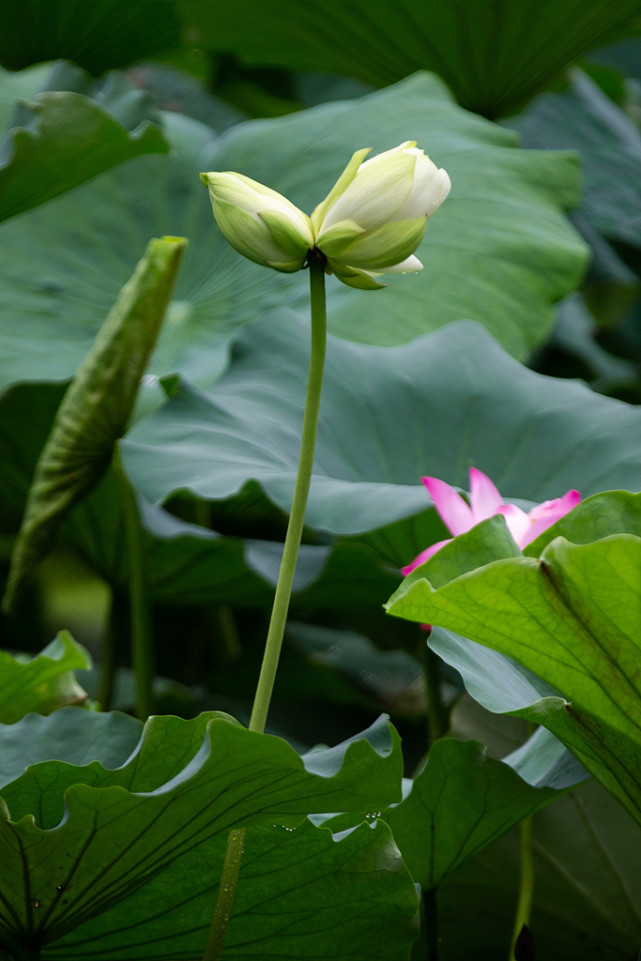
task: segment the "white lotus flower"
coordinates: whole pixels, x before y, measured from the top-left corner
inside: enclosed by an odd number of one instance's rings
[[[310,218],[280,194],[245,176],[234,172],[201,173],[201,178],[208,187],[216,221],[229,243],[242,254],[255,262],[289,273],[305,267],[312,250],[324,258],[326,270],[348,285],[364,289],[375,289],[384,286],[375,279],[382,273],[413,272],[422,269],[422,264],[414,254],[425,233],[427,220],[448,196],[451,186],[448,174],[437,167],[412,140],[364,161],[371,147],[357,151],[324,201],[316,207]]]

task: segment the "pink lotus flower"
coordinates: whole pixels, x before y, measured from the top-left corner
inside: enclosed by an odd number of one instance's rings
[[[470,468],[470,505],[449,484],[432,477],[422,478],[436,509],[444,523],[455,537],[468,531],[481,521],[497,514],[505,515],[507,528],[521,550],[557,520],[566,514],[579,503],[581,498],[578,491],[570,490],[560,498],[544,502],[526,513],[516,505],[504,503],[496,487],[488,477],[476,468]],[[426,561],[451,539],[436,543],[420,553],[410,565],[401,569],[405,576]]]

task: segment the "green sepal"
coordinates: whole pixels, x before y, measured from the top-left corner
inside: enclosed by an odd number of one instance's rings
[[[265,265],[277,271],[291,273],[296,272],[302,269],[304,265],[304,260],[298,259],[294,261],[281,262],[273,261],[266,261]]]
[[[125,285],[96,338],[92,347],[78,369],[58,409],[51,432],[37,462],[21,528],[16,541],[3,607],[10,611],[20,588],[32,573],[38,561],[47,551],[59,525],[67,513],[94,488],[109,465],[116,442],[124,433],[136,399],[140,381],[158,337],[186,241],[182,238],[152,239],[131,280]]]
[[[351,287],[363,290],[370,290],[381,289],[387,286],[376,281],[372,275],[365,271],[349,267],[341,263],[336,264],[333,260],[328,259],[327,265],[332,273],[343,283]]]
[[[340,256],[343,252],[348,247],[364,233],[364,228],[360,227],[354,220],[344,220],[336,224],[323,234],[322,242],[319,248],[328,257],[334,258]]]
[[[341,256],[351,266],[369,270],[384,270],[401,262],[414,253],[423,238],[428,220],[422,216],[411,220],[384,224],[360,237],[356,238],[347,248],[342,251]]]
[[[217,199],[213,207],[215,220],[228,243],[238,252],[254,262],[266,266],[269,260],[280,253],[269,237],[266,226],[254,216],[233,203]]]
[[[275,243],[293,258],[298,258],[302,265],[313,241],[311,235],[311,224],[309,238],[304,235],[302,231],[298,231],[291,221],[273,211],[265,211],[257,214],[267,227]]]

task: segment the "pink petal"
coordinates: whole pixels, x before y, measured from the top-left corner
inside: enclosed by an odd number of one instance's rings
[[[513,504],[505,504],[496,512],[504,515],[506,520],[506,524],[509,531],[517,545],[521,548],[528,542],[524,539],[528,536],[531,524],[528,515],[517,506]]]
[[[529,513],[530,520],[533,522],[546,518],[550,518],[548,526],[566,514],[576,506],[577,506],[581,499],[580,493],[576,490],[569,490],[563,497],[543,502],[539,505],[535,506]]]
[[[417,567],[424,563],[443,546],[451,541],[449,540],[443,540],[432,545],[420,553],[411,564],[401,568],[403,574],[406,576]]]
[[[471,509],[475,524],[496,514],[503,505],[503,500],[498,490],[490,478],[479,470],[473,467],[469,469],[470,481]]]
[[[454,536],[467,532],[473,527],[475,522],[471,509],[459,494],[448,484],[438,479],[431,477],[423,477],[422,479],[432,499],[434,505],[445,525]]]
[[[529,513],[530,526],[526,536],[519,546],[523,548],[534,540],[544,531],[575,507],[582,500],[579,492],[575,490],[569,490],[563,497],[548,501],[534,507]]]

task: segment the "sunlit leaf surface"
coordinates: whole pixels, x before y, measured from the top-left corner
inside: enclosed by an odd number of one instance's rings
[[[550,728],[636,819],[640,820],[641,744],[639,641],[641,634],[641,526],[639,522],[639,495],[619,495],[624,516],[609,526],[607,517],[616,511],[616,502],[607,494],[592,500],[586,530],[577,537],[579,544],[558,535],[543,548],[539,556],[518,556],[506,551],[500,534],[501,517],[486,521],[441,550],[407,579],[388,603],[389,613],[446,627],[512,657],[556,689],[520,713]],[[595,540],[593,517],[599,515],[599,500],[604,500],[605,519]],[[580,517],[547,533],[547,539],[575,526],[581,531]],[[478,553],[494,554],[492,561],[478,568]],[[630,533],[616,533],[624,524]],[[636,525],[630,521],[636,512]]]

